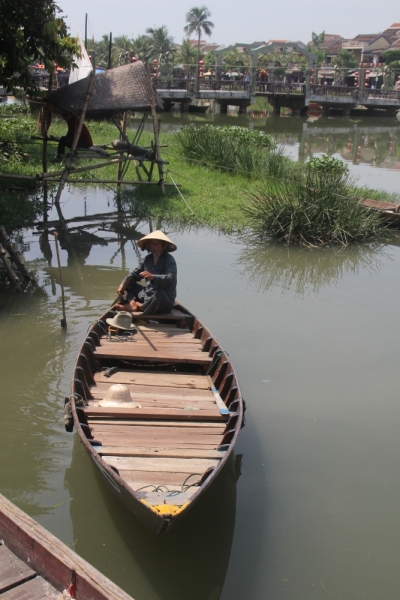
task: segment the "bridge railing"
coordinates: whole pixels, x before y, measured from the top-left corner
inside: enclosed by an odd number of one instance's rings
[[[296,95],[305,93],[305,83],[292,83],[274,82],[270,82],[256,81],[255,92],[263,93],[288,94],[294,94]]]
[[[374,99],[391,100],[400,101],[400,91],[394,90],[381,90],[366,88],[364,91],[364,96],[370,99]]]
[[[233,79],[229,80],[210,78],[200,79],[199,86],[199,91],[250,91],[250,85],[242,79],[238,80]],[[159,90],[185,90],[194,92],[196,88],[196,83],[195,79],[185,79],[176,79],[172,81],[164,81],[160,79],[155,79],[156,88]]]
[[[348,97],[356,99],[359,95],[359,88],[354,88],[343,86],[316,85],[315,85],[310,85],[310,95],[327,96],[331,96]]]

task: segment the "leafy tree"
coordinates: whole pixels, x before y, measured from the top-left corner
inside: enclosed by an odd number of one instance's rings
[[[320,46],[325,40],[325,31],[321,32],[323,33],[317,34],[314,32],[312,32],[312,46],[317,47],[315,48],[320,48]]]
[[[382,53],[382,58],[386,65],[395,66],[395,67],[399,67],[400,63],[400,50],[387,50],[383,52]]]
[[[96,65],[102,67],[107,68],[108,64],[109,44],[109,35],[103,35],[101,41],[87,40],[87,50],[89,54],[95,53]]]
[[[358,61],[353,52],[352,51],[341,48],[335,61],[336,65],[342,68],[354,68],[358,66]]]
[[[192,65],[196,65],[196,57],[197,55],[196,48],[194,48],[189,39],[183,39],[182,43],[177,48],[177,52],[175,56],[175,64],[183,64],[184,68]],[[184,69],[187,70],[192,70],[190,69]]]
[[[158,28],[147,28],[146,32],[148,35],[150,40],[151,56],[154,58],[163,53],[167,52],[173,48],[174,41],[172,37],[168,33],[167,26],[163,25]]]
[[[316,56],[315,64],[317,67],[321,66],[324,62],[327,54],[326,50],[320,48],[321,44],[325,41],[325,30],[319,34],[312,32],[312,42],[306,48]]]
[[[214,28],[214,24],[208,20],[211,15],[210,12],[206,6],[194,7],[186,14],[186,25],[183,29],[188,36],[195,32],[198,38],[197,51],[197,66],[199,62],[200,52],[200,42],[202,33],[208,36],[211,36],[212,30]],[[197,74],[197,80],[198,78],[198,72]]]
[[[152,47],[150,37],[146,35],[141,35],[136,38],[132,40],[132,49],[136,57],[143,62],[149,62],[152,52]]]
[[[11,87],[17,85],[22,86],[28,90],[33,88],[34,84],[29,72],[29,65],[39,59],[44,61],[49,67],[52,61],[63,67],[69,67],[74,53],[79,52],[76,40],[68,35],[68,29],[64,20],[60,15],[62,11],[53,0],[0,0],[0,84]]]
[[[205,64],[205,67],[208,71],[211,67],[211,69],[215,69],[216,61],[214,52],[210,51],[206,52],[203,59]]]

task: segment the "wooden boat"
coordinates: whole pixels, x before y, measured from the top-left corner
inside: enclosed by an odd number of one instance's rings
[[[188,513],[219,475],[233,450],[243,421],[243,401],[236,376],[228,356],[211,333],[199,320],[179,303],[170,314],[144,315],[133,313],[133,319],[138,331],[127,340],[108,336],[106,318],[115,314],[110,311],[91,327],[81,349],[76,363],[69,402],[74,422],[84,445],[113,493],[147,526],[155,532],[164,532]],[[128,385],[133,400],[139,402],[142,408],[106,407],[97,405],[112,384]]]
[[[377,201],[370,199],[362,199],[361,204],[366,208],[371,209],[380,212],[383,219],[389,226],[394,227],[400,227],[400,205],[398,204],[381,201]]]
[[[133,600],[132,598],[64,544],[0,494],[0,597],[5,600],[37,600],[47,598],[55,600],[65,600],[70,597],[79,600]]]
[[[192,113],[206,113],[209,108],[209,105],[197,105],[189,104],[188,107],[188,111]]]

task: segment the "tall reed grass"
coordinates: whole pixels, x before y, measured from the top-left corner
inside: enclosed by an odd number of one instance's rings
[[[239,173],[251,179],[270,177],[282,178],[290,175],[295,167],[293,162],[285,156],[281,147],[277,146],[270,136],[261,132],[238,127],[215,127],[211,125],[207,125],[197,128],[183,127],[175,136],[179,151],[182,157],[212,168],[234,174]]]
[[[360,205],[358,195],[355,191],[355,182],[350,178],[346,168],[320,168],[315,163],[295,172],[291,180],[280,182],[267,181],[259,192],[252,195],[243,210],[256,239],[275,239],[289,243],[297,243],[312,247],[327,244],[337,244],[346,245],[351,242],[360,241],[382,237],[385,228],[378,213],[364,208]]]

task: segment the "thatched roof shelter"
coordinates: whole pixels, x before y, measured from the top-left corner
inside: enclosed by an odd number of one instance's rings
[[[92,88],[90,101],[86,113],[86,117],[105,116],[124,111],[146,109],[150,109],[149,82],[146,67],[142,62],[138,62],[114,68],[95,76]],[[61,112],[71,112],[77,115],[82,109],[88,85],[88,78],[85,78],[57,90],[50,92],[46,95],[46,100],[53,105]],[[161,102],[152,85],[151,87],[155,106],[162,106]]]

